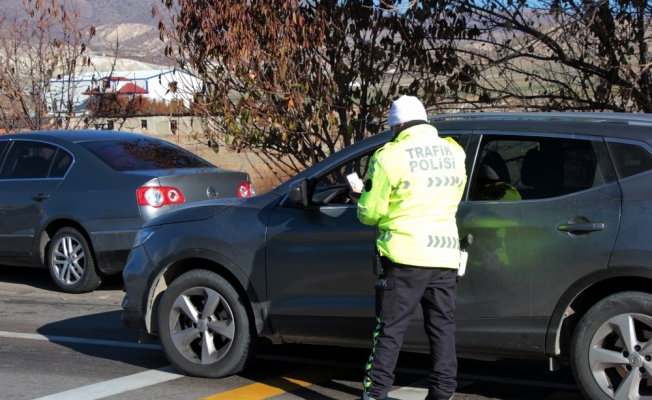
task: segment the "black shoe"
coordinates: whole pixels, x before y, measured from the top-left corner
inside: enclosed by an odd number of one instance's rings
[[[452,400],[454,395],[454,394],[449,397],[446,397],[441,395],[437,397],[433,396],[432,397],[429,393],[425,400]]]

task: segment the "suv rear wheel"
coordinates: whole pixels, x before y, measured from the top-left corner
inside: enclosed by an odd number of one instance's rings
[[[641,292],[622,292],[607,297],[596,304],[582,317],[573,337],[571,351],[572,368],[581,390],[588,399],[637,399],[652,398],[652,324],[652,295]]]
[[[162,296],[158,312],[158,333],[165,355],[174,366],[185,374],[199,377],[216,378],[234,374],[244,369],[248,362],[254,358],[257,349],[258,337],[248,316],[243,300],[234,288],[224,278],[213,272],[205,270],[195,270],[183,274],[172,283]]]

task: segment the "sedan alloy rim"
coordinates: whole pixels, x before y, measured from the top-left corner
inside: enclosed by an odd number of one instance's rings
[[[235,324],[232,311],[226,300],[213,289],[202,287],[194,287],[183,292],[175,301],[170,312],[169,321],[170,334],[173,343],[178,352],[191,362],[199,364],[212,364],[223,358],[228,352],[231,347],[235,333]]]
[[[618,315],[605,322],[596,332],[591,341],[589,352],[589,364],[593,377],[600,388],[611,398],[618,400],[625,400],[652,399],[652,339],[652,317],[642,314],[632,313]]]
[[[82,277],[85,266],[85,253],[82,245],[72,236],[62,236],[56,243],[53,250],[52,263],[52,267],[55,275],[58,281],[66,285],[72,285],[78,282]]]

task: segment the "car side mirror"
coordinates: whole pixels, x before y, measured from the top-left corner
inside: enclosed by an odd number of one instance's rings
[[[309,203],[308,202],[308,183],[307,179],[302,179],[292,183],[289,187],[289,200],[293,205],[298,206],[307,207]]]

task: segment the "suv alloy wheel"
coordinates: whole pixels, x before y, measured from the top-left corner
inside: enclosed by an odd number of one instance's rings
[[[160,302],[158,314],[158,333],[164,352],[173,365],[185,374],[202,377],[217,378],[234,374],[242,370],[250,360],[255,357],[259,338],[255,332],[241,298],[231,284],[214,272],[203,270],[193,270],[178,277],[165,292]]]
[[[607,297],[596,304],[581,319],[573,337],[571,356],[573,370],[581,390],[588,399],[652,399],[652,331],[652,294],[631,291],[618,293]]]

